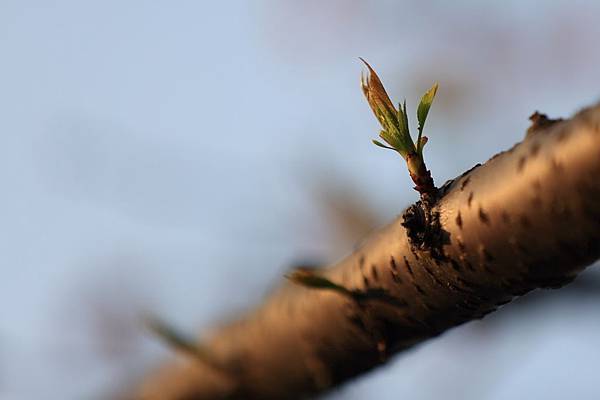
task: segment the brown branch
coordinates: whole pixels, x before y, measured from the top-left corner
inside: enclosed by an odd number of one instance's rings
[[[396,302],[369,301],[359,302],[339,291],[308,288],[286,282],[257,309],[242,319],[216,329],[213,335],[202,340],[202,347],[209,350],[218,368],[189,359],[167,365],[147,377],[139,390],[138,399],[293,399],[321,393],[385,362],[392,355],[465,322],[482,317],[514,298],[536,288],[559,287],[571,281],[577,273],[600,257],[600,105],[583,111],[571,119],[538,127],[519,144],[449,182],[440,189],[439,199],[430,210],[416,203],[404,215],[371,236],[362,247],[337,264],[320,271],[321,276],[354,293],[365,293],[374,288],[396,298]]]

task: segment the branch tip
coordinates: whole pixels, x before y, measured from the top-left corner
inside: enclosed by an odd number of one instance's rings
[[[398,109],[395,108],[380,79],[372,67],[364,59],[359,58],[366,66],[368,70],[366,77],[361,70],[361,88],[375,116],[381,124],[382,129],[379,135],[389,146],[374,140],[374,144],[383,148],[395,150],[406,161],[410,176],[416,184],[415,188],[422,196],[426,196],[430,199],[435,198],[436,188],[430,173],[427,169],[423,157],[423,148],[428,139],[422,136],[425,122],[438,88],[437,82],[422,96],[417,110],[418,130],[418,136],[414,143],[410,133],[406,105],[406,100],[398,105]]]

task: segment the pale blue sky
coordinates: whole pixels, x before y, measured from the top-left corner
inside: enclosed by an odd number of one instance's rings
[[[408,178],[394,157],[369,144],[378,128],[358,88],[359,56],[367,58],[377,69],[396,101],[406,96],[410,108],[434,80],[441,87],[429,121],[426,157],[439,184],[519,140],[535,108],[560,117],[598,100],[600,53],[597,48],[599,7],[582,2],[549,2],[542,8],[535,2],[451,2],[333,1],[242,1],[220,2],[180,1],[0,1],[0,179],[3,189],[0,199],[0,269],[0,399],[89,399],[133,369],[166,352],[148,336],[131,354],[131,364],[102,356],[88,320],[94,320],[94,304],[107,302],[133,318],[142,309],[153,309],[185,329],[197,331],[258,301],[294,260],[313,257],[333,260],[343,255],[331,251],[330,233],[310,187],[316,182],[343,183],[360,188],[384,220],[397,214],[415,197]],[[374,393],[381,399],[471,398],[513,399],[524,393],[559,399],[567,392],[588,399],[597,391],[590,373],[592,360],[600,355],[596,343],[600,321],[593,298],[588,305],[558,302],[541,315],[503,320],[491,351],[486,344],[465,345],[465,336],[480,340],[469,328],[460,328],[399,358],[396,362],[343,389],[337,398],[362,398]],[[498,381],[484,375],[481,387],[465,388],[461,380],[483,366],[504,371]],[[516,367],[511,361],[525,342],[533,349]],[[434,371],[438,376],[429,388],[421,385]]]

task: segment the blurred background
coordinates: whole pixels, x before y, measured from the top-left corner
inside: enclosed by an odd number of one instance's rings
[[[476,2],[264,0],[260,1],[0,1],[0,241],[0,399],[114,399],[172,352],[139,324],[143,312],[154,312],[185,332],[199,333],[250,308],[281,280],[286,270],[299,262],[331,263],[350,251],[359,238],[398,215],[417,195],[398,156],[371,145],[379,127],[359,89],[360,55],[378,71],[395,102],[406,98],[413,115],[419,97],[435,80],[441,85],[427,124],[426,158],[438,185],[522,139],[534,109],[563,118],[598,100],[600,53],[600,5],[581,1],[545,2],[526,1]],[[600,357],[600,275],[593,268],[563,290],[535,293],[478,322],[467,324],[398,357],[388,365],[337,390],[325,399],[465,399],[564,398],[593,399],[600,393],[593,362]]]

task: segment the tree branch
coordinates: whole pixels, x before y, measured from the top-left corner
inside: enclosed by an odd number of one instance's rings
[[[319,271],[320,276],[352,292],[382,291],[397,301],[358,300],[335,290],[320,290],[286,282],[257,309],[243,318],[215,330],[211,336],[202,340],[202,347],[211,352],[211,363],[206,363],[190,358],[169,364],[147,377],[139,390],[138,399],[296,399],[324,392],[360,374],[385,363],[390,356],[465,322],[481,318],[516,297],[537,288],[556,288],[568,283],[584,268],[600,257],[600,104],[579,113],[571,119],[540,125],[519,144],[447,183],[440,190],[440,197],[429,211],[431,217],[425,218],[422,204],[416,203],[400,217],[371,236],[365,244],[339,263]]]

